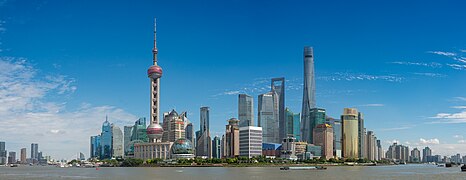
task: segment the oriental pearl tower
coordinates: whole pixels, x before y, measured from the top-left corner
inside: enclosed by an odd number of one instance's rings
[[[147,134],[151,143],[160,142],[162,137],[163,129],[159,122],[159,111],[160,89],[160,79],[162,76],[162,68],[157,65],[157,55],[158,51],[156,45],[156,19],[154,19],[154,46],[152,51],[153,55],[153,65],[148,68],[147,73],[151,81],[150,92],[150,124],[147,128]]]

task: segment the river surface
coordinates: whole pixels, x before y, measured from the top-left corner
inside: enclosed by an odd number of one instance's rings
[[[364,167],[352,166],[348,166],[330,167],[326,170],[293,170],[285,171],[279,170],[279,167],[175,167],[152,167],[122,168],[101,168],[97,170],[94,168],[62,168],[47,166],[22,166],[14,168],[8,167],[0,167],[0,180],[19,180],[23,179],[27,180],[31,179],[38,180],[73,179],[101,179],[124,180],[128,179],[132,180],[147,179],[155,180],[162,179],[191,180],[203,180],[210,179],[233,180],[256,179],[274,180],[295,179],[303,180],[308,179],[356,179],[360,180],[371,179],[437,179],[445,180],[450,179],[466,179],[466,172],[461,172],[459,167],[447,168],[438,167],[433,165],[399,165],[397,166],[368,166]]]

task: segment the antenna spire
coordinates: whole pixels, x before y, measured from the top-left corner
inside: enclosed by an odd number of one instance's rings
[[[158,51],[156,45],[156,18],[154,18],[154,40],[153,55],[153,62],[155,66],[157,63],[157,55]]]

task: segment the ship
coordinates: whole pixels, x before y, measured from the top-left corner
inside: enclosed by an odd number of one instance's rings
[[[283,166],[285,167],[281,167],[280,170],[324,170],[328,168],[321,166],[307,166],[295,167]]]

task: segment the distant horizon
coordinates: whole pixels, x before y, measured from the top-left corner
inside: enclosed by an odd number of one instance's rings
[[[149,81],[146,72],[151,63],[153,18],[157,17],[157,41],[159,64],[165,73],[161,79],[160,115],[172,109],[181,112],[186,111],[196,131],[199,127],[199,109],[203,106],[210,106],[210,129],[212,137],[225,133],[226,120],[237,115],[237,94],[244,93],[254,97],[254,124],[257,125],[257,95],[270,91],[270,80],[274,77],[285,77],[285,106],[295,113],[301,113],[303,74],[303,46],[312,46],[314,50],[317,107],[326,109],[328,116],[339,119],[344,107],[353,107],[365,114],[365,128],[374,131],[385,152],[394,141],[412,148],[429,146],[436,155],[449,156],[458,153],[466,156],[466,82],[466,24],[460,23],[466,16],[462,11],[465,2],[352,2],[333,3],[298,1],[285,3],[277,2],[220,2],[212,1],[201,3],[138,2],[122,1],[114,2],[110,8],[106,2],[78,2],[42,1],[22,2],[5,0],[0,2],[0,133],[7,150],[18,152],[25,146],[30,153],[30,143],[39,143],[39,150],[57,159],[69,159],[81,151],[89,158],[89,136],[98,135],[107,114],[110,122],[119,126],[132,125],[140,116],[149,119]]]

